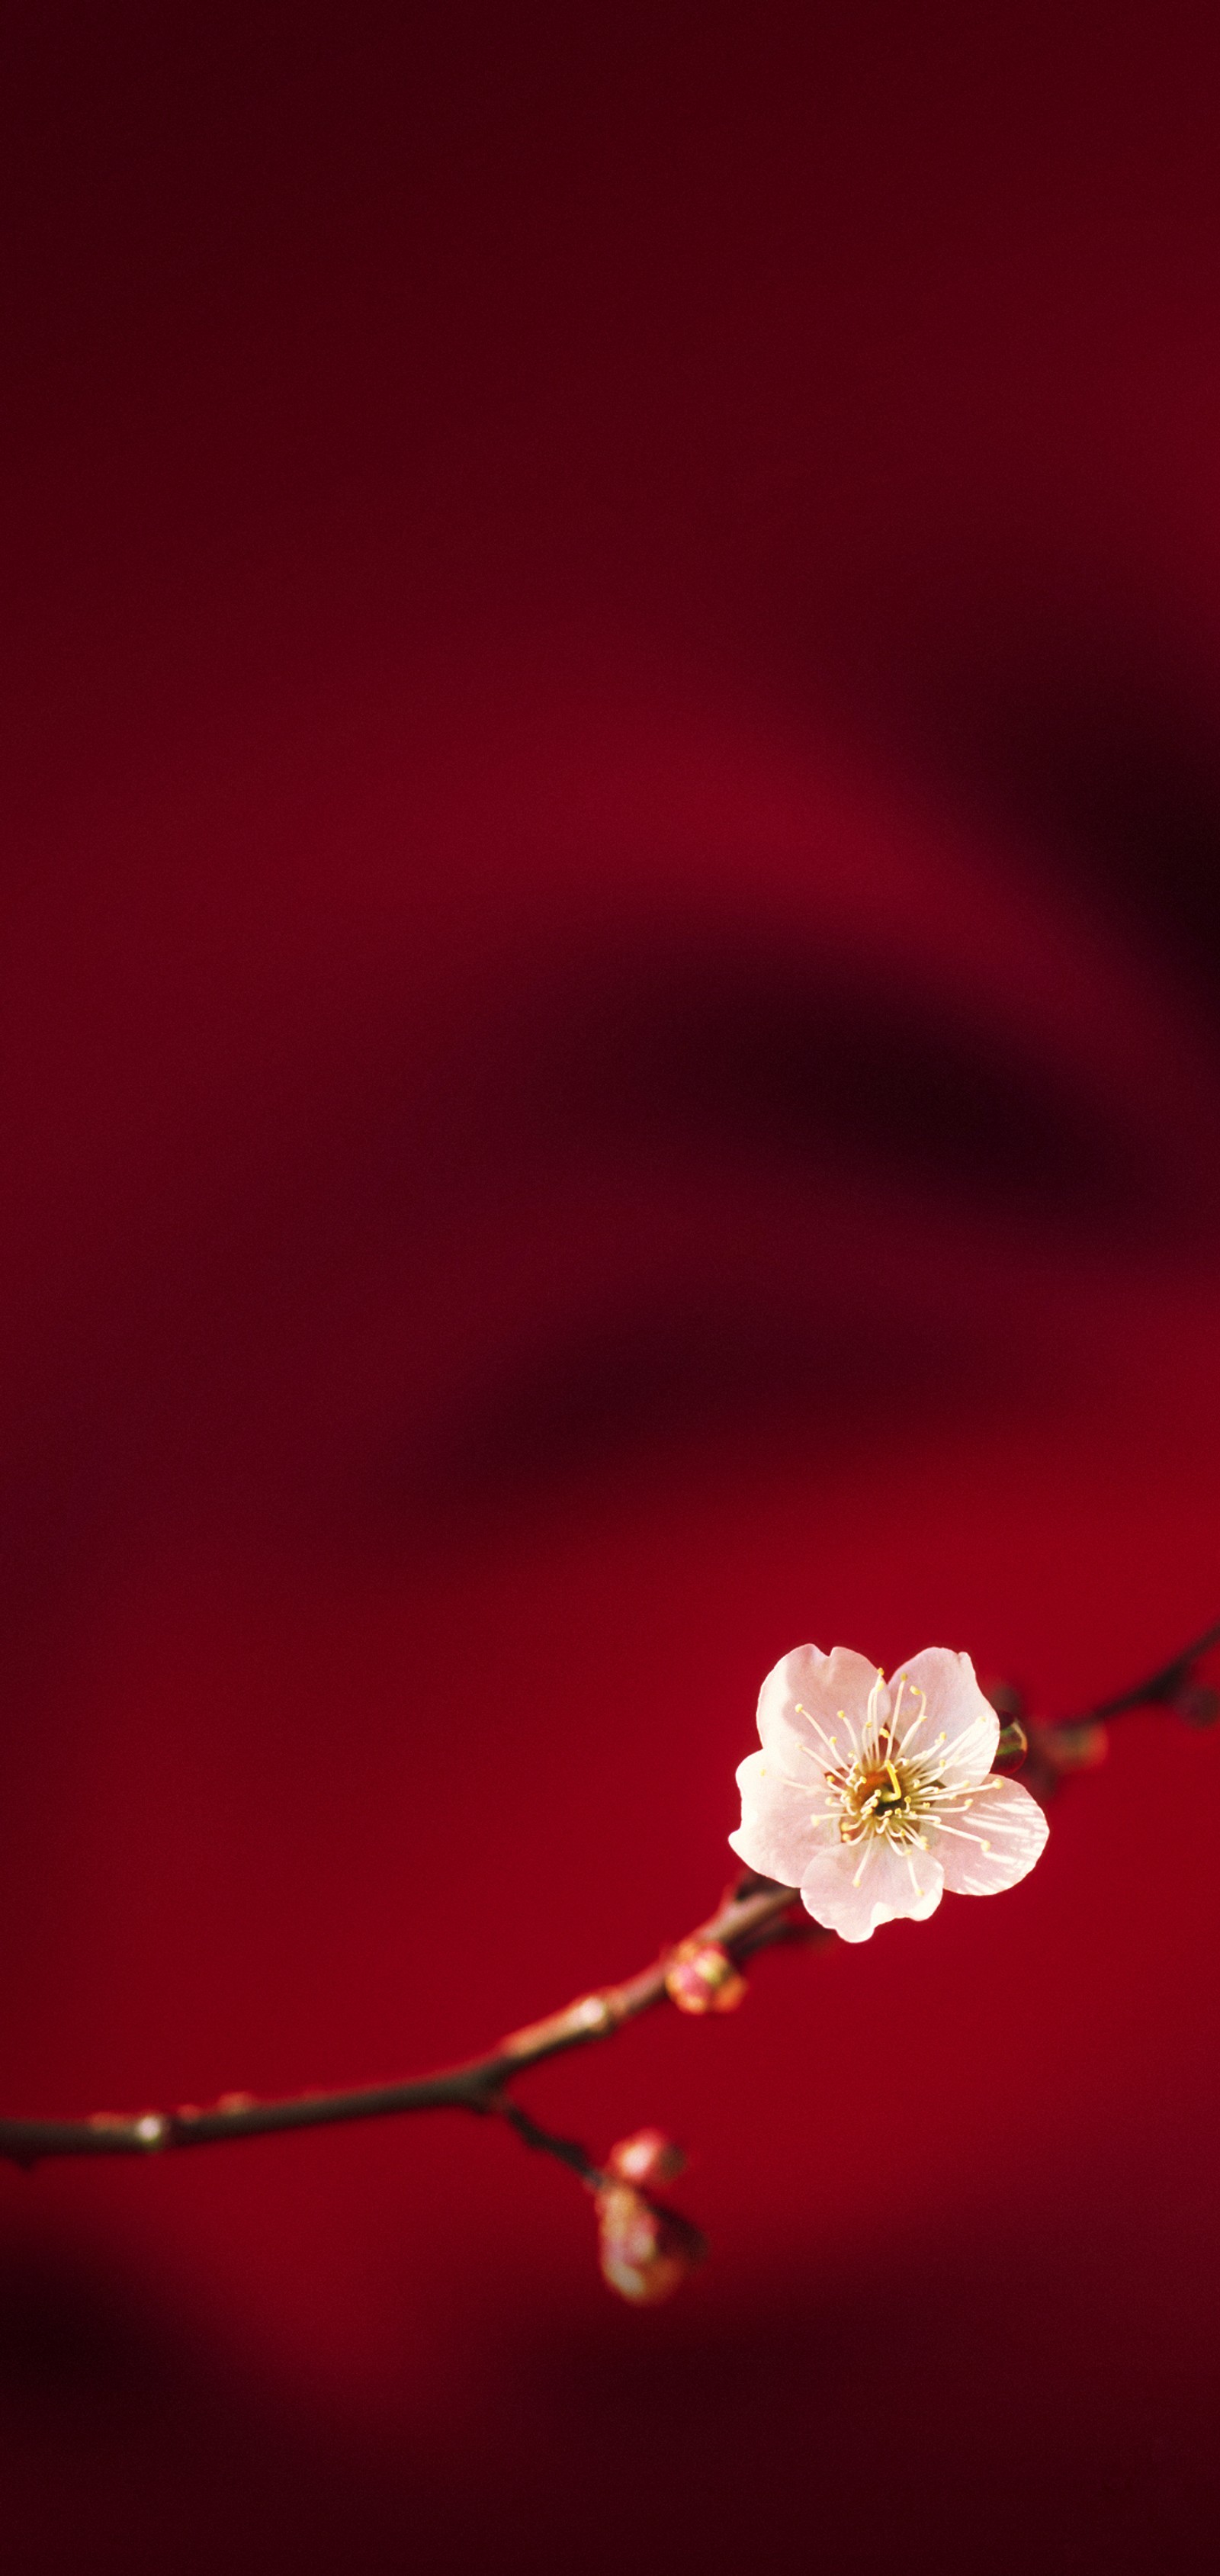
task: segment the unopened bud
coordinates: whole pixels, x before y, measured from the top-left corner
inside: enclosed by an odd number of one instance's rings
[[[596,2194],[601,2271],[608,2286],[620,2296],[636,2304],[653,2304],[667,2299],[702,2258],[706,2248],[697,2230],[675,2213],[659,2209],[632,2185],[616,2181]]]
[[[1173,1695],[1169,1704],[1175,1714],[1193,1727],[1207,1727],[1215,1723],[1220,1714],[1220,1691],[1209,1685],[1190,1678]]]
[[[746,1996],[746,1984],[728,1952],[718,1943],[687,1940],[675,1950],[666,1978],[667,1993],[678,2008],[691,2014],[722,2013],[735,2009]]]
[[[617,2180],[646,2190],[673,2179],[684,2169],[686,2162],[684,2151],[662,2132],[654,2128],[645,2128],[618,2142],[611,2148],[606,2159],[606,2170]]]
[[[1054,1776],[1096,1767],[1106,1758],[1109,1747],[1108,1733],[1104,1725],[1092,1719],[1031,1728],[1031,1740],[1037,1760]]]

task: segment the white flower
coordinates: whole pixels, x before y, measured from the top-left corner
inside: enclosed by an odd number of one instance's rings
[[[837,1646],[829,1656],[808,1645],[785,1656],[763,1683],[757,1713],[762,1750],[745,1758],[736,1775],[742,1795],[742,1824],[729,1843],[751,1869],[798,1889],[811,1916],[850,1942],[866,1941],[880,1924],[902,1917],[924,1920],[938,1907],[944,1889],[983,1896],[1011,1887],[1031,1870],[1047,1841],[1047,1820],[1035,1800],[1013,1780],[992,1774],[1000,1723],[977,1683],[970,1657],[944,1648],[927,1648],[899,1670],[890,1684],[863,1656]]]

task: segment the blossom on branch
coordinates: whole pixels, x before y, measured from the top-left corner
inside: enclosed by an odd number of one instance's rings
[[[670,2181],[684,2170],[687,2160],[684,2150],[663,2132],[653,2126],[633,2133],[612,2146],[605,2160],[605,2171],[613,2180],[630,2184],[645,2192]]]
[[[707,2253],[701,2234],[677,2213],[657,2206],[646,2194],[627,2183],[611,2182],[597,2193],[595,2203],[598,2223],[600,2266],[607,2286],[632,2304],[651,2305],[667,2299]]]
[[[745,1980],[736,1969],[729,1953],[720,1945],[695,1937],[678,1944],[666,1977],[666,1992],[681,2011],[694,2014],[725,2013],[736,2009],[747,1993]]]
[[[747,1757],[736,1774],[742,1797],[742,1824],[728,1841],[749,1868],[798,1889],[809,1914],[848,1941],[864,1941],[882,1924],[904,1916],[924,1921],[935,1910],[945,1889],[982,1896],[1008,1888],[1029,1873],[1045,1845],[1048,1823],[1039,1805],[1019,1784],[992,1771],[999,1737],[999,1720],[978,1686],[970,1656],[933,1646],[903,1665],[890,1683],[862,1655],[837,1646],[828,1656],[812,1645],[793,1649],[768,1675],[759,1697],[758,1727],[762,1750]]]

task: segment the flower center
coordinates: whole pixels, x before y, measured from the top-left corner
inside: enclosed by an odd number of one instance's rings
[[[880,1811],[891,1810],[905,1806],[907,1799],[907,1791],[892,1762],[888,1761],[879,1767],[865,1771],[854,1790],[855,1803],[861,1813],[867,1807]]]
[[[924,1805],[920,1793],[925,1786],[917,1767],[897,1761],[892,1737],[883,1734],[875,1746],[866,1746],[851,1766],[827,1775],[827,1785],[837,1796],[842,1810],[839,1829],[843,1841],[854,1842],[879,1834],[904,1847],[923,1841],[920,1829]]]

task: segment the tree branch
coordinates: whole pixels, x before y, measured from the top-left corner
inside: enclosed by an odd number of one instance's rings
[[[587,1993],[565,2008],[504,2038],[489,2054],[425,2077],[344,2091],[316,2092],[272,2101],[230,2094],[214,2106],[126,2115],[103,2113],[72,2120],[0,2119],[0,2158],[27,2168],[51,2156],[145,2155],[351,2121],[446,2109],[505,2114],[523,2137],[535,2126],[505,2099],[505,2088],[521,2073],[550,2056],[609,2037],[625,2023],[667,2000],[666,1978],[683,1943],[625,1982]],[[718,1911],[686,1938],[723,1949],[734,1960],[806,1927],[790,1922],[798,1891],[747,1874],[728,1892]],[[527,2142],[542,2146],[546,2134],[540,2131]]]
[[[1065,1725],[1101,1722],[1140,1707],[1161,1704],[1175,1699],[1189,1684],[1193,1667],[1204,1654],[1220,1643],[1220,1624],[1219,1620],[1149,1677],[1074,1717],[1056,1722]]]

